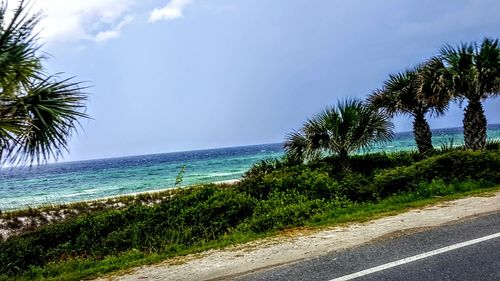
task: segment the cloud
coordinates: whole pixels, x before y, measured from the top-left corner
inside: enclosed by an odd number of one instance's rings
[[[44,16],[39,25],[40,38],[47,42],[67,42],[85,40],[101,42],[114,38],[119,37],[123,27],[132,21],[133,17],[129,14],[129,10],[136,0],[74,0],[70,1],[66,0],[45,0],[34,2],[32,11],[42,10]]]
[[[173,20],[182,17],[184,8],[191,3],[192,3],[192,0],[171,0],[168,4],[161,8],[157,8],[152,11],[150,15],[149,20],[151,22],[155,22],[161,20]]]
[[[31,2],[31,12],[41,11],[43,14],[43,18],[38,26],[37,32],[42,40],[46,43],[76,42],[81,41],[92,41],[100,43],[116,38],[120,36],[125,26],[133,21],[136,11],[131,8],[141,2],[137,0],[40,0]],[[149,16],[149,21],[153,22],[161,20],[172,20],[182,17],[185,7],[193,2],[192,0],[171,0],[163,7],[154,9]],[[12,9],[17,5],[12,2],[9,8]]]
[[[103,31],[98,33],[94,38],[96,42],[102,42],[106,41],[110,39],[119,37],[120,34],[119,31],[113,30],[106,30],[108,31]]]
[[[129,15],[128,15],[117,25],[111,29],[107,30],[101,31],[95,35],[94,40],[97,42],[103,42],[108,40],[111,39],[119,37],[122,29],[124,26],[133,21],[133,16]]]

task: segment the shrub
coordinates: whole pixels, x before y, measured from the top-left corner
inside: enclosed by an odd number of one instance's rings
[[[322,210],[326,204],[324,200],[318,199],[311,199],[295,190],[285,192],[281,191],[274,191],[270,193],[268,199],[260,201],[257,205],[253,216],[240,225],[239,229],[245,231],[252,231],[258,233],[271,230],[282,229],[287,227],[303,225],[308,219]]]
[[[431,157],[407,167],[399,167],[389,170],[381,171],[374,176],[374,185],[379,189],[381,196],[386,196],[399,191],[403,191],[414,190],[421,182],[430,182],[435,179],[441,179],[445,182],[488,179],[493,182],[500,182],[500,153],[497,151],[468,151],[454,151],[440,155]]]
[[[444,196],[453,194],[459,192],[465,192],[474,190],[480,188],[492,187],[495,184],[491,182],[486,180],[472,180],[460,181],[446,182],[441,179],[437,179],[430,182],[423,182],[417,185],[415,192],[415,196],[422,198],[429,198],[435,196]]]
[[[340,182],[340,186],[343,194],[350,200],[354,202],[359,202],[374,201],[379,198],[378,190],[372,184],[370,179],[366,176],[362,174],[356,173],[351,173],[344,175]]]
[[[421,155],[416,151],[399,151],[390,153],[383,152],[371,153],[353,156],[350,161],[354,172],[361,173],[366,175],[371,174],[375,171],[383,169],[387,169],[392,168],[403,166],[408,166],[412,164],[421,160]]]
[[[485,148],[487,150],[500,150],[500,139],[489,139],[491,140],[487,140]]]
[[[255,198],[262,199],[267,199],[270,193],[277,191],[286,191],[295,190],[311,199],[319,198],[330,199],[339,196],[340,191],[338,182],[330,177],[326,172],[312,170],[308,167],[304,165],[287,167],[276,170],[262,176],[257,177],[247,178],[238,184],[237,189],[250,195]]]
[[[400,151],[398,152],[393,152],[389,153],[383,152],[370,153],[353,155],[349,159],[350,166],[353,173],[358,173],[366,175],[371,175],[375,170],[387,169],[402,166],[408,166],[422,159],[419,153],[415,151]],[[327,171],[332,177],[339,178],[343,178],[340,162],[338,157],[332,156],[323,160],[312,162],[309,166],[315,170]]]
[[[455,143],[455,142],[454,138],[448,138],[448,139],[442,142],[441,143],[439,149],[440,150],[434,151],[434,154],[441,154],[450,152],[458,150],[464,150],[465,148],[466,147],[462,144],[458,143],[459,144]]]

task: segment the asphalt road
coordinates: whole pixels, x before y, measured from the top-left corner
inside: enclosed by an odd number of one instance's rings
[[[382,239],[355,248],[337,252],[331,252],[323,256],[316,258],[250,273],[237,278],[233,277],[231,279],[248,281],[263,280],[317,280],[328,281],[343,277],[347,280],[403,280],[407,281],[428,280],[478,281],[483,280],[500,280],[500,213],[495,213],[439,227],[410,234],[405,233],[386,239]],[[375,267],[375,271],[360,277],[349,279],[351,274],[363,271],[369,271]],[[428,256],[431,251],[444,248],[443,252]],[[419,259],[404,263],[407,259],[415,256]],[[388,264],[394,266],[386,269],[379,269]],[[469,241],[485,237],[484,241]],[[394,262],[403,263],[395,265]]]

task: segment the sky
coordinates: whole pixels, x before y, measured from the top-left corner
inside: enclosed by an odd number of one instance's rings
[[[351,97],[363,98],[381,85],[390,73],[402,71],[435,55],[445,43],[456,45],[462,42],[479,41],[486,36],[498,38],[500,27],[500,0],[475,1],[457,0],[438,1],[364,0],[341,1],[329,0],[114,0],[38,0],[33,3],[33,11],[42,10],[45,16],[39,26],[43,50],[51,56],[44,64],[50,73],[60,73],[60,78],[71,77],[91,87],[86,90],[90,95],[86,111],[93,119],[82,121],[82,129],[70,140],[70,151],[60,160],[68,161],[255,144],[281,142],[287,133],[300,127],[305,120],[340,99]],[[464,109],[454,104],[443,118],[430,118],[431,128],[460,127]],[[487,117],[490,123],[500,123],[500,97],[484,102]],[[396,131],[410,131],[412,121],[407,115],[394,119]]]

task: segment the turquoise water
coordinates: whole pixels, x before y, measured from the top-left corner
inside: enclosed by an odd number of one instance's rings
[[[280,157],[283,153],[280,143],[249,146],[138,156],[51,164],[30,168],[4,168],[0,170],[0,210],[16,209],[31,206],[72,202],[126,194],[174,187],[175,180],[182,166],[186,167],[183,179],[182,185],[186,185],[237,179],[253,164],[262,159],[272,157]],[[398,133],[394,141],[381,146],[375,147],[370,151],[393,151],[415,149],[415,144],[411,133]],[[461,128],[451,128],[433,131],[433,143],[437,147],[453,138],[455,144],[461,144],[463,137]],[[500,139],[500,125],[490,125],[488,133],[489,139]]]

